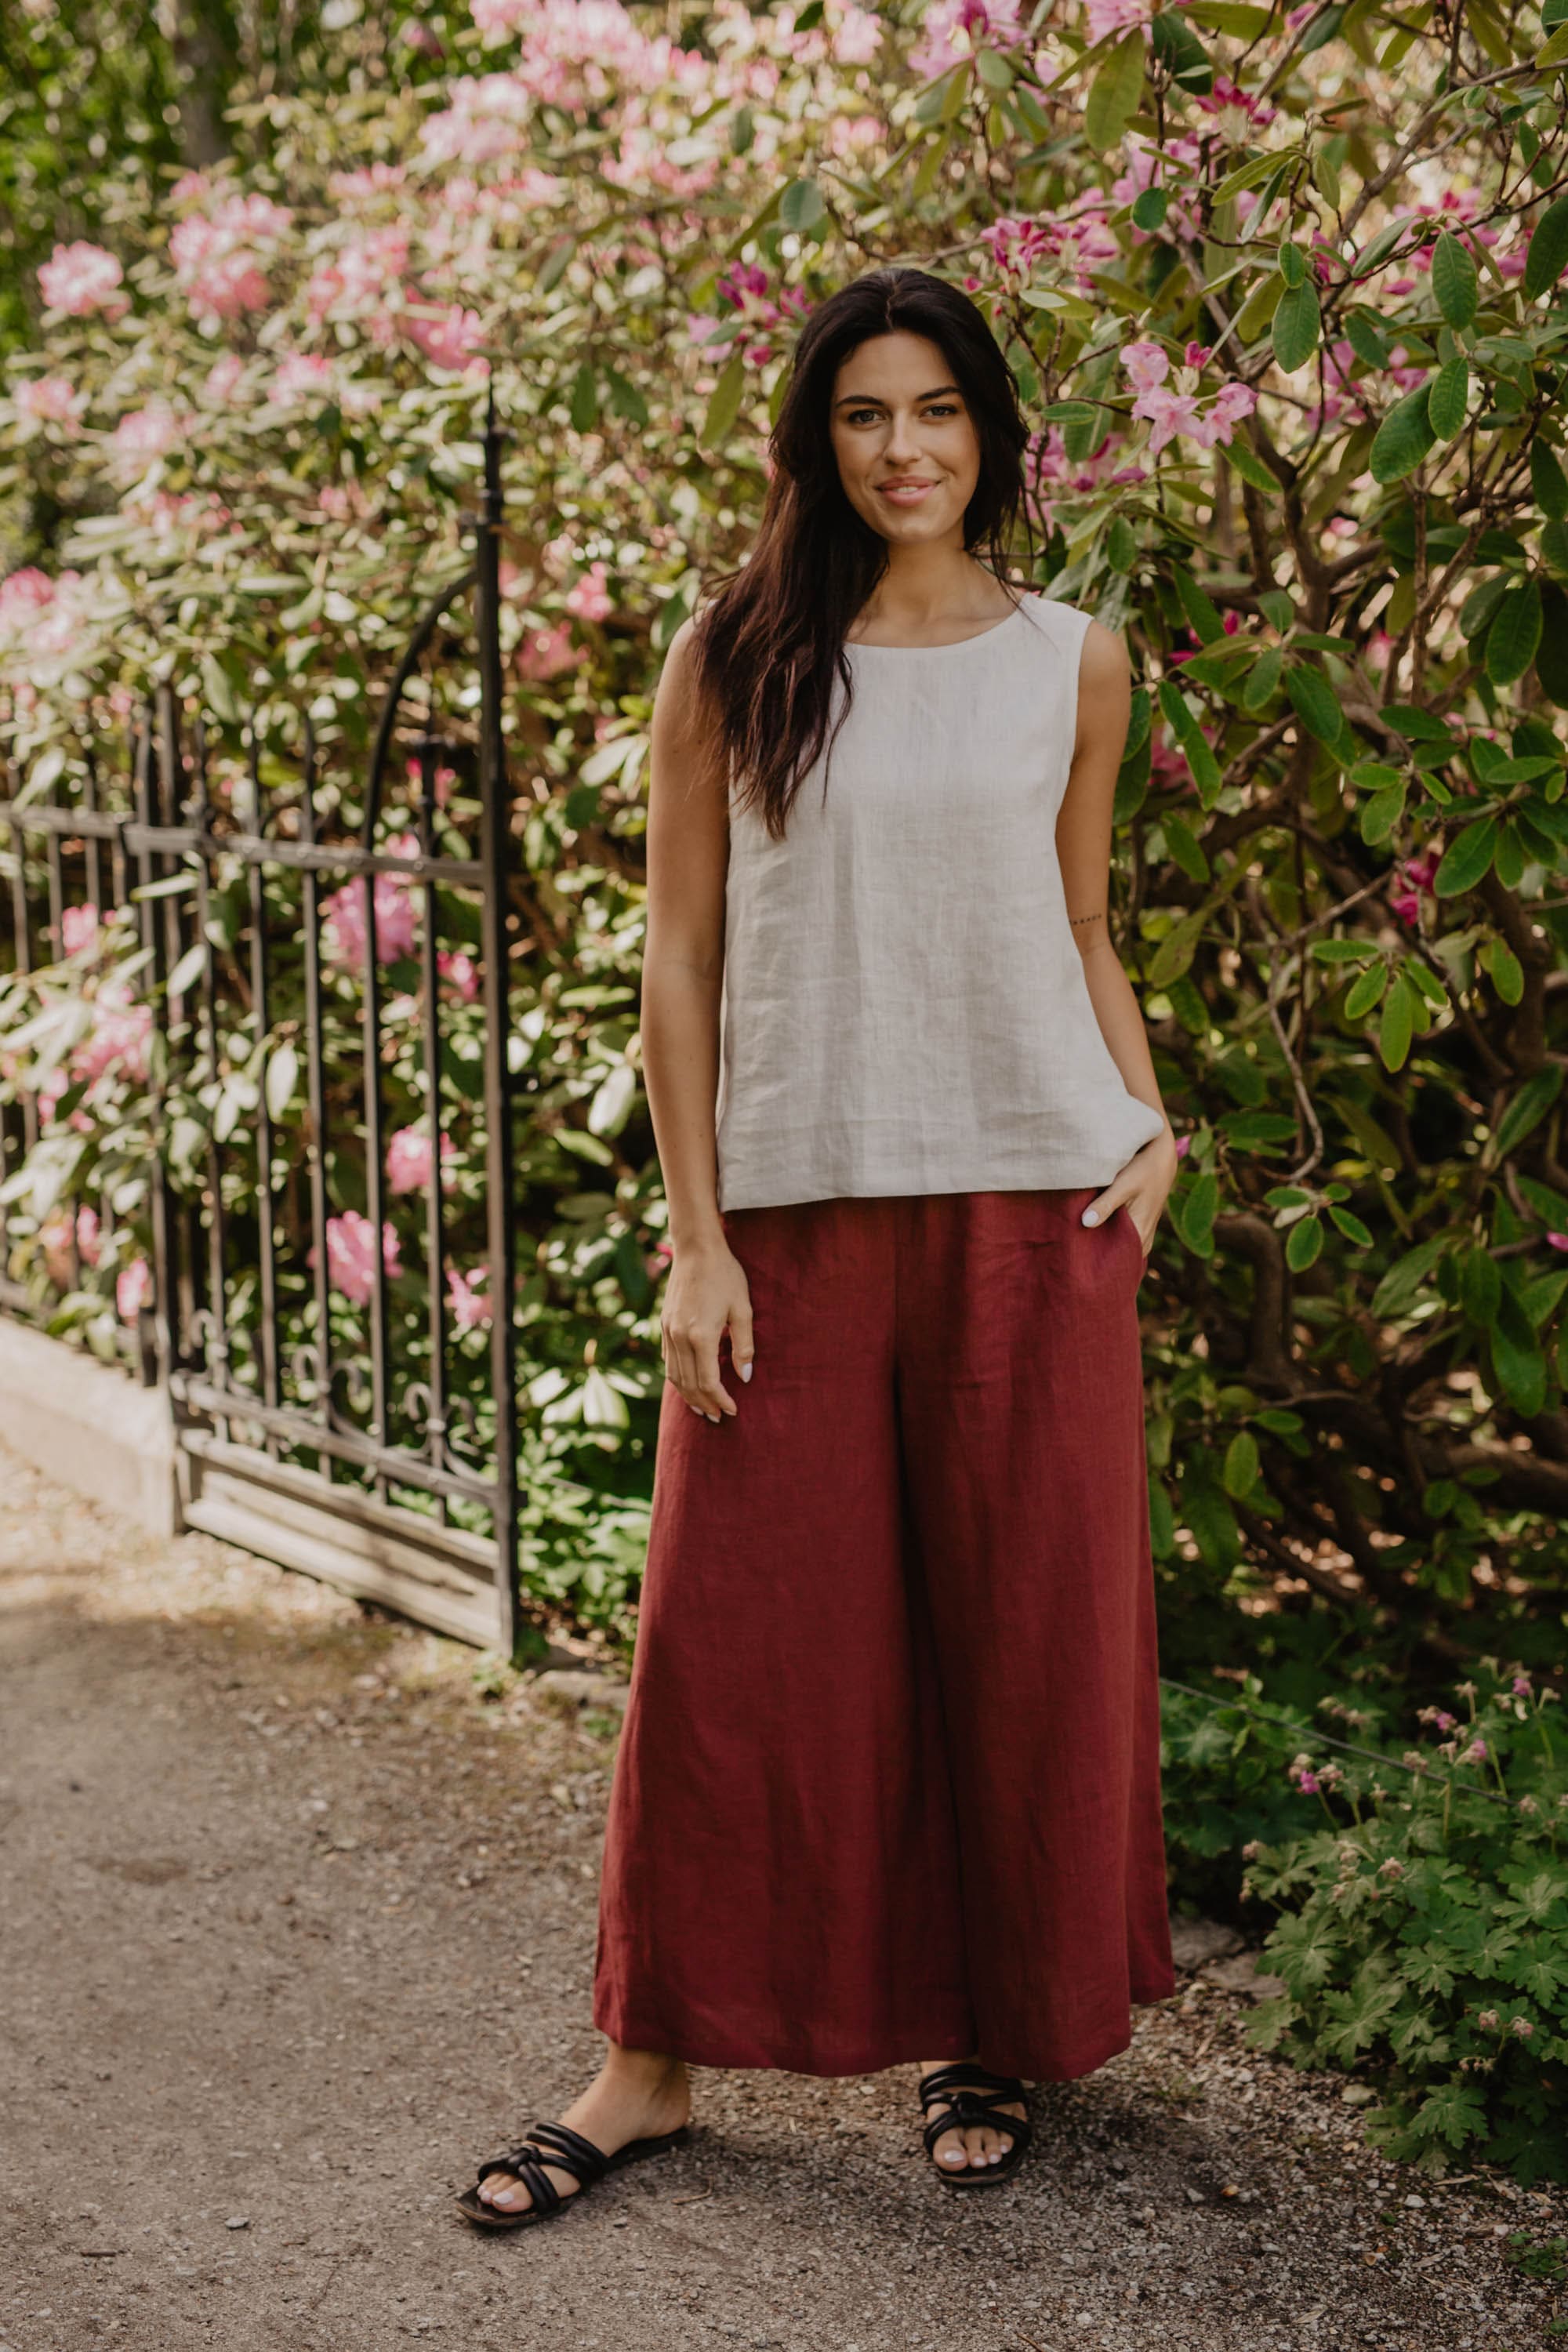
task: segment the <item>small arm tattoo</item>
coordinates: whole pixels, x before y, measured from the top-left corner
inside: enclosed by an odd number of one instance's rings
[[[1071,927],[1076,928],[1102,919],[1103,910],[1099,910],[1095,913],[1070,919]]]

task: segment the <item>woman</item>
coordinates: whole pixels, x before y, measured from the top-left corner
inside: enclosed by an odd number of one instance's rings
[[[1129,2007],[1173,1990],[1159,1789],[1156,1657],[1136,1288],[1178,1162],[1133,993],[1106,930],[1112,799],[1130,711],[1122,643],[1077,611],[1004,585],[1027,434],[1003,355],[973,303],[922,270],[877,268],[826,300],[805,323],[771,449],[775,463],[754,552],[670,644],[653,717],[642,1045],[673,1243],[650,1544],[633,1677],[607,1828],[593,2015],[611,2045],[600,2074],[564,2115],[484,2168],[461,2207],[488,2227],[546,2219],[615,2165],[678,2143],[689,2114],[686,2063],[854,2074],[918,2059],[927,2151],[952,2186],[987,2186],[1011,2171],[1029,2140],[1024,2083],[1084,2074],[1129,2043]]]

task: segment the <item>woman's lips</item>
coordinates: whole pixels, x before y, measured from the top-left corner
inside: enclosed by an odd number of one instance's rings
[[[896,483],[879,486],[879,495],[896,503],[911,505],[919,502],[937,486],[933,483],[924,482]]]

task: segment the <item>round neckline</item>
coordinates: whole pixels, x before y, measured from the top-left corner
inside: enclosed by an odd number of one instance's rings
[[[1024,609],[1024,596],[1005,619],[965,638],[931,645],[887,645],[870,641],[845,640],[845,650],[851,653],[868,651],[881,653],[933,655],[957,652],[990,638],[1019,618]]]

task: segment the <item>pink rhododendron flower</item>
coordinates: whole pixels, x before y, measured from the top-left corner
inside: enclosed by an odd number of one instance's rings
[[[479,994],[480,981],[479,968],[467,950],[444,949],[437,951],[437,962],[439,977],[452,988],[460,1003],[472,1003]]]
[[[369,1302],[374,1284],[374,1230],[368,1217],[350,1209],[326,1223],[328,1277],[331,1285],[357,1306]],[[401,1273],[400,1244],[394,1226],[387,1221],[381,1229],[383,1263],[386,1276],[392,1279]],[[308,1263],[314,1267],[318,1255],[313,1245],[308,1254]]]
[[[144,1082],[148,1074],[148,1055],[152,1028],[152,1008],[133,999],[130,982],[111,975],[101,982],[89,1001],[93,1024],[87,1036],[79,1043],[70,1058],[71,1078],[95,1087],[114,1069],[132,1082]]]
[[[564,601],[567,611],[579,618],[596,621],[604,620],[614,608],[614,601],[607,589],[605,565],[602,559],[592,563],[568,592]]]
[[[1122,348],[1120,355],[1122,367],[1136,391],[1141,393],[1162,384],[1169,375],[1170,362],[1167,355],[1157,344],[1145,341],[1132,343]]]
[[[121,417],[109,442],[110,464],[121,479],[134,478],[184,443],[191,419],[177,413],[168,402],[160,400]]]
[[[840,65],[868,64],[876,56],[881,45],[883,27],[879,17],[872,11],[854,5],[840,6],[830,38],[833,56]]]
[[[61,919],[61,943],[66,955],[72,956],[95,947],[99,937],[100,922],[97,907],[89,902],[63,908]]]
[[[574,646],[569,621],[562,620],[552,627],[526,633],[516,656],[518,670],[524,678],[544,681],[581,664],[586,656],[585,648]]]
[[[931,0],[922,21],[921,37],[910,59],[912,70],[924,79],[936,76],[984,47],[1003,47],[1014,46],[1025,37],[1019,24],[1020,0]]]
[[[267,405],[275,407],[289,406],[300,402],[324,404],[332,401],[336,391],[336,370],[332,360],[324,354],[287,352],[281,355],[267,387]]]
[[[404,226],[388,225],[358,233],[331,255],[319,261],[306,289],[306,302],[315,318],[353,317],[399,289],[409,263],[409,233]]]
[[[259,194],[245,195],[222,194],[209,211],[195,210],[174,226],[168,245],[177,281],[185,293],[193,317],[210,329],[221,320],[237,319],[266,307],[270,292],[264,265],[292,227],[293,213]],[[209,200],[213,193],[202,174],[193,173],[175,186],[198,204]]]
[[[1088,0],[1085,14],[1085,30],[1090,45],[1098,43],[1111,34],[1146,25],[1152,12],[1152,7],[1144,5],[1144,0]]]
[[[1215,119],[1222,138],[1231,144],[1240,143],[1274,121],[1279,110],[1260,97],[1246,92],[1224,77],[1216,77],[1212,91],[1196,97],[1194,102],[1199,110]]]
[[[50,423],[60,425],[74,432],[87,405],[87,394],[75,388],[67,377],[56,373],[21,381],[16,386],[14,396],[18,415],[36,428]]]
[[[411,877],[396,873],[378,873],[374,877],[373,894],[377,960],[381,964],[398,961],[411,953],[418,932],[418,908],[412,894]],[[363,881],[356,876],[331,896],[323,906],[323,949],[331,961],[347,969],[363,971],[367,959]],[[406,833],[385,844],[385,854],[403,858],[419,856],[417,837]]]
[[[68,1286],[74,1278],[71,1253],[72,1221],[68,1208],[62,1205],[54,1210],[40,1227],[39,1238],[47,1269],[52,1281],[60,1288]],[[77,1253],[82,1265],[89,1267],[97,1265],[100,1254],[100,1220],[93,1207],[84,1203],[76,1210],[75,1234]]]
[[[37,270],[39,289],[47,308],[73,316],[85,316],[96,312],[115,320],[129,308],[128,299],[118,292],[123,275],[121,262],[105,248],[82,239],[68,245],[56,244],[49,261]]]
[[[390,1190],[395,1194],[428,1189],[431,1181],[432,1152],[429,1134],[422,1128],[408,1126],[395,1131],[389,1140],[386,1155],[386,1172]],[[444,1133],[440,1140],[444,1187],[451,1182],[446,1163],[456,1155],[451,1138]]]
[[[479,1286],[488,1281],[488,1268],[481,1267],[466,1274],[455,1268],[448,1269],[447,1279],[448,1309],[458,1330],[463,1330],[489,1325],[492,1318],[489,1297],[482,1294]]]
[[[488,375],[489,362],[478,352],[484,332],[479,312],[455,305],[433,316],[409,310],[402,320],[404,331],[432,364],[457,373]]]
[[[153,1288],[152,1271],[148,1261],[142,1256],[130,1262],[117,1276],[115,1293],[117,1311],[121,1320],[127,1323],[134,1322],[144,1307],[151,1303]]]
[[[524,142],[533,106],[532,95],[521,79],[513,74],[498,73],[485,76],[457,78],[447,86],[451,102],[444,111],[426,118],[421,129],[422,162],[428,165],[457,163],[472,167],[514,152]]]

